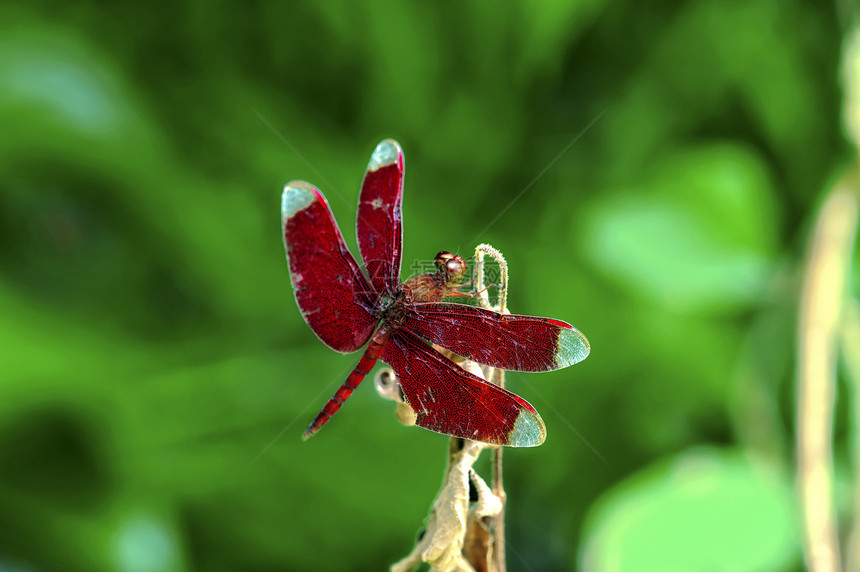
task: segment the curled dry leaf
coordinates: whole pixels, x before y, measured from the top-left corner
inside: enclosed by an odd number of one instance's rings
[[[433,504],[425,533],[407,557],[392,566],[392,572],[405,572],[411,570],[423,562],[428,563],[433,570],[456,571],[472,571],[476,570],[464,556],[463,552],[467,530],[470,522],[495,515],[501,508],[501,500],[493,494],[488,485],[471,469],[481,451],[489,446],[478,442],[466,441],[464,447],[450,467],[443,487]],[[478,502],[469,509],[469,484],[470,478],[478,493]],[[490,542],[489,533],[486,540]]]
[[[501,513],[503,506],[502,500],[494,494],[486,482],[481,479],[473,469],[470,474],[473,486],[477,492],[478,501],[468,510],[466,535],[465,535],[463,552],[466,558],[477,572],[488,572],[496,569],[492,560],[493,548],[493,535],[490,529],[492,518]]]

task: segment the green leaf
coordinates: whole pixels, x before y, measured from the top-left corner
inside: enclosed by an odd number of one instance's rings
[[[800,557],[797,535],[798,526],[790,478],[771,467],[751,463],[739,453],[708,449],[698,449],[659,463],[638,473],[605,494],[592,509],[587,519],[586,532],[579,557],[582,570],[608,572],[660,570],[666,572],[675,570],[687,572],[700,570],[743,571],[785,570],[797,563]]]

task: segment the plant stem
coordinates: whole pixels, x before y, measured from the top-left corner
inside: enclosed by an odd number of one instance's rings
[[[503,467],[502,463],[503,447],[497,447],[493,452],[493,493],[501,500],[501,511],[495,516],[493,525],[494,539],[493,558],[498,572],[506,572],[505,543],[505,527],[504,523],[506,498],[503,485]],[[499,302],[495,310],[501,313],[507,313],[506,300],[507,302],[508,272],[506,261],[501,253],[489,244],[480,244],[476,249],[477,290],[481,293],[480,301],[481,305],[487,308],[491,308],[484,281],[483,263],[485,254],[493,257],[500,266]],[[505,371],[496,369],[488,379],[502,388],[505,384]]]
[[[837,343],[846,294],[846,283],[851,261],[851,254],[856,231],[857,205],[855,177],[853,173],[844,177],[826,199],[817,218],[805,266],[798,329],[798,417],[797,456],[798,482],[803,518],[803,535],[805,556],[808,569],[814,572],[835,572],[840,570],[839,547],[833,493],[833,471],[832,444],[833,412],[835,398]]]

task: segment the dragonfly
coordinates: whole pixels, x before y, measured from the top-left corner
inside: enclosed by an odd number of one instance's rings
[[[282,194],[282,229],[291,281],[297,305],[306,323],[321,341],[339,353],[351,353],[367,347],[355,368],[307,428],[302,438],[308,439],[333,417],[379,359],[393,368],[405,400],[414,412],[416,425],[438,433],[491,444],[524,447],[540,445],[546,438],[546,426],[535,408],[519,396],[464,369],[435,348],[433,344],[473,362],[511,371],[536,372],[556,370],[583,361],[591,350],[584,334],[564,321],[532,316],[504,314],[476,306],[442,301],[447,297],[461,295],[467,267],[462,257],[443,250],[434,257],[435,272],[418,274],[400,283],[403,236],[402,203],[405,170],[404,153],[396,140],[382,140],[372,153],[360,190],[357,212],[357,241],[364,268],[360,267],[348,248],[323,193],[311,184],[300,180],[287,183]]]

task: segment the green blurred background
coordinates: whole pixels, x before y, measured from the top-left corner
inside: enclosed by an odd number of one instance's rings
[[[198,2],[147,4],[11,0],[0,7],[0,570],[381,570],[408,553],[442,481],[447,439],[398,422],[367,381],[323,432],[303,443],[299,435],[360,356],[335,354],[314,337],[295,306],[280,234],[279,198],[284,182],[304,178],[323,190],[354,253],[354,209],[366,162],[379,139],[395,137],[406,152],[404,280],[413,261],[430,259],[441,249],[468,254],[482,241],[504,252],[511,271],[510,310],[571,321],[589,337],[593,354],[579,366],[552,373],[508,376],[509,387],[535,405],[549,429],[540,448],[505,452],[509,570],[798,570],[802,565],[793,467],[795,327],[803,254],[818,203],[852,155],[840,127],[839,57],[846,18],[832,2],[611,2],[592,0],[509,3]]]

